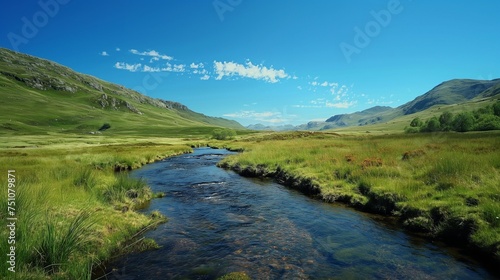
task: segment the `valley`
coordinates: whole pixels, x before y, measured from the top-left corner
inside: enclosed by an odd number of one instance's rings
[[[492,106],[500,99],[500,80],[454,80],[442,83],[430,91],[397,108],[379,106],[364,111],[333,116],[324,122],[292,128],[280,132],[249,130],[235,121],[197,113],[177,102],[151,98],[124,87],[76,72],[57,63],[0,48],[0,142],[0,165],[5,175],[1,177],[0,184],[8,186],[7,170],[15,170],[17,181],[17,222],[16,271],[18,277],[29,279],[90,279],[92,272],[113,257],[141,251],[159,249],[155,239],[144,238],[144,233],[168,221],[168,216],[156,211],[146,214],[138,212],[152,202],[160,201],[167,194],[153,191],[145,181],[128,175],[130,171],[167,158],[193,152],[193,148],[206,146],[224,148],[241,152],[222,159],[217,165],[247,177],[266,177],[327,203],[346,205],[357,210],[374,214],[381,219],[393,219],[399,228],[430,240],[442,241],[473,256],[489,268],[500,262],[500,134],[498,130],[475,132],[441,132],[408,134],[403,131],[418,116],[423,122],[447,112],[455,114]],[[2,261],[0,268],[2,278],[8,271],[8,263]],[[1,196],[0,208],[7,209],[7,196]],[[3,252],[8,250],[8,243],[2,242],[0,248]],[[0,232],[7,236],[8,227]],[[5,210],[0,216],[6,218]]]

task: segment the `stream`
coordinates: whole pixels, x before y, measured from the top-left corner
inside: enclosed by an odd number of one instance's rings
[[[145,179],[155,192],[164,192],[166,197],[153,200],[144,212],[158,210],[168,217],[168,222],[147,233],[145,237],[155,239],[161,249],[127,255],[108,265],[107,279],[215,279],[231,272],[245,272],[253,279],[495,279],[495,277],[477,262],[444,247],[405,233],[397,227],[391,226],[378,216],[361,213],[345,207],[321,202],[275,183],[271,180],[244,178],[233,172],[216,167],[216,163],[231,152],[224,150],[201,148],[191,153],[167,159],[131,172],[131,176]]]

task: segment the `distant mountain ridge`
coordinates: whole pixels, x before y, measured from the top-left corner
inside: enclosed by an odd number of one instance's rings
[[[422,111],[435,105],[446,105],[462,103],[477,97],[490,88],[496,85],[500,84],[500,79],[488,81],[465,79],[454,79],[440,84],[428,92],[403,105],[398,107],[406,115]]]
[[[480,98],[491,98],[496,96],[500,96],[500,79],[489,80],[455,79],[441,83],[426,93],[396,108],[385,106],[375,106],[362,111],[346,114],[335,115],[322,122],[315,121],[293,127],[291,130],[325,130],[353,126],[361,126],[387,122],[401,116],[408,115],[423,111],[437,105],[447,105],[458,104]]]
[[[245,129],[238,122],[221,118],[211,117],[192,111],[186,106],[177,102],[163,100],[149,97],[120,85],[107,82],[91,76],[75,72],[69,68],[48,60],[0,48],[0,95],[4,101],[0,108],[4,116],[0,120],[5,122],[0,128],[5,127],[15,128],[18,132],[29,127],[35,129],[45,126],[44,130],[51,130],[53,126],[61,126],[61,129],[73,131],[85,131],[106,120],[116,123],[131,121],[130,124],[145,126],[152,125],[165,128],[185,127],[226,127],[238,129]],[[14,114],[10,116],[8,125],[5,121],[5,113],[25,111],[24,115]],[[60,124],[65,121],[66,126]]]

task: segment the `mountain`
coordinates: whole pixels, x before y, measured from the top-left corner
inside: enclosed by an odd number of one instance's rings
[[[180,103],[152,98],[119,85],[107,82],[94,77],[76,72],[66,67],[51,61],[11,51],[7,49],[0,48],[0,96],[3,100],[0,104],[0,133],[33,134],[31,133],[43,134],[54,132],[85,133],[98,130],[105,122],[111,126],[105,133],[116,134],[168,135],[196,135],[207,134],[216,127],[225,127],[242,130],[246,129],[235,121],[207,116],[193,111]]]
[[[252,130],[271,131],[289,131],[296,130],[296,127],[292,125],[288,125],[272,126],[266,126],[262,124],[254,124],[246,126],[246,128]]]
[[[362,111],[349,114],[342,114],[333,116],[326,120],[326,121],[330,127],[333,126],[340,127],[357,125],[367,123],[368,121],[372,122],[372,120],[368,120],[373,116],[389,111],[394,109],[387,106],[376,106]],[[379,117],[374,119],[379,122],[383,118]]]
[[[327,119],[325,123],[320,123],[312,129],[319,130],[331,129],[352,126],[360,126],[387,122],[402,116],[413,114],[426,110],[435,106],[459,104],[470,101],[494,97],[500,95],[500,79],[488,80],[454,79],[440,84],[424,94],[415,98],[415,99],[396,108],[381,106],[376,106],[362,111],[349,114],[342,114],[333,116]]]
[[[325,130],[356,126],[362,126],[381,123],[385,123],[400,117],[413,114],[424,111],[435,106],[443,106],[457,104],[461,104],[472,101],[480,101],[498,96],[500,96],[500,79],[490,80],[455,79],[441,83],[426,93],[396,108],[385,106],[377,106],[361,111],[348,114],[340,114],[332,116],[323,122],[319,121],[312,121],[302,125],[294,126],[287,125],[283,126],[265,126],[261,124],[247,126],[247,128],[254,130],[283,131],[304,130],[322,131]]]
[[[405,115],[411,114],[422,111],[435,105],[444,105],[457,104],[465,102],[479,96],[492,87],[500,85],[500,79],[488,81],[464,79],[457,79],[445,82],[444,82],[434,88],[428,92],[397,108],[402,110]]]

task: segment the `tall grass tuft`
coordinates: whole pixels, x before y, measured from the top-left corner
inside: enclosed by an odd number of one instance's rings
[[[83,245],[87,242],[87,236],[95,223],[95,219],[91,219],[91,213],[85,210],[83,210],[77,214],[75,218],[71,222],[66,229],[58,228],[53,217],[47,215],[47,222],[45,230],[42,236],[41,243],[37,249],[37,261],[38,265],[44,267],[47,272],[54,273],[58,271],[63,265],[67,263],[70,256],[77,251],[82,249]]]
[[[97,183],[97,179],[93,172],[90,168],[84,168],[78,172],[73,181],[74,186],[81,186],[85,188],[85,189],[89,191],[93,189],[93,188]]]
[[[151,192],[146,183],[142,178],[140,179],[131,178],[126,174],[120,174],[114,183],[108,186],[104,193],[103,197],[106,202],[124,202],[128,199],[139,198],[151,193]]]
[[[491,202],[487,203],[483,203],[482,205],[483,211],[483,218],[493,227],[500,228],[500,204]]]
[[[433,167],[428,173],[428,177],[431,183],[437,183],[442,182],[449,183],[459,178],[467,177],[471,177],[473,169],[473,164],[470,159],[458,153],[451,153],[437,160]]]

